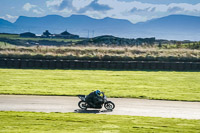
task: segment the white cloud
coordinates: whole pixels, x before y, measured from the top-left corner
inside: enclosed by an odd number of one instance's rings
[[[101,16],[105,16],[106,17],[102,12],[106,12],[104,11],[109,10],[109,6],[105,5],[103,5],[99,4],[98,0],[50,0],[46,1],[46,6],[53,12],[61,14],[65,16],[68,16],[72,14],[82,14],[87,15],[91,17],[97,16],[94,18],[97,18]]]
[[[29,3],[26,3],[23,7],[24,10],[29,12],[30,11],[31,11],[36,14],[43,14],[44,12],[44,10],[40,8],[36,5],[33,5]]]
[[[7,14],[5,16],[1,17],[0,18],[7,20],[11,22],[17,21],[15,20],[19,17],[18,16],[14,16]]]
[[[47,7],[48,7],[54,10],[60,11],[66,9],[74,9],[73,3],[72,5],[73,0],[50,0],[52,1],[47,1],[46,3]]]
[[[19,16],[14,16],[7,14],[6,13],[6,18],[11,19],[17,19],[18,17]]]
[[[93,1],[95,0],[49,0],[47,1],[46,2],[47,7],[51,8],[51,9],[53,8],[57,10],[60,10],[61,5],[62,7],[63,5],[62,10],[64,6],[64,8],[74,8],[74,7],[78,10],[82,8],[83,8],[88,5]]]
[[[99,3],[102,4],[108,5],[113,8],[116,9],[125,10],[129,10],[133,8],[141,9],[154,8],[155,8],[155,11],[160,12],[165,12],[170,8],[177,7],[181,8],[185,10],[192,11],[196,10],[200,11],[200,3],[195,5],[186,3],[172,3],[167,5],[165,4],[154,4],[138,2],[138,1],[129,2],[114,0],[99,0]]]
[[[173,14],[177,14],[194,15],[200,16],[200,2],[199,4],[179,3],[163,4],[159,4],[145,3],[137,1],[130,1],[110,0],[50,0],[46,1],[46,3],[47,7],[53,12],[59,13],[65,16],[68,16],[72,14],[82,14],[87,15],[91,17],[98,18],[110,17],[123,19],[127,19],[134,23],[135,23],[148,20]],[[101,10],[106,8],[104,7],[108,7],[106,9],[108,10]]]
[[[124,18],[129,20],[133,22],[134,23],[142,21],[145,21],[153,18],[162,17],[167,15],[176,14],[197,15],[200,16],[200,3],[195,5],[186,3],[173,3],[166,5],[168,4],[158,4],[144,3],[137,1],[128,2],[115,0],[100,0],[98,1],[100,4],[109,5],[112,9],[108,11],[107,12],[107,16],[114,16],[117,18]]]
[[[48,0],[47,2],[46,0],[46,5],[52,12],[61,14],[65,16],[68,15],[72,14],[76,12],[75,9],[75,8],[72,3],[74,1],[72,0]]]
[[[40,14],[44,13],[43,12],[42,10],[34,9],[33,8],[33,13]]]
[[[58,6],[64,1],[62,0],[51,0],[46,2],[47,7]]]
[[[29,11],[31,11],[29,10],[33,8],[38,6],[34,5],[33,5],[29,3],[26,3],[23,7],[24,10]]]
[[[81,10],[79,9],[83,8],[87,6],[95,0],[73,0],[73,5],[77,10]]]

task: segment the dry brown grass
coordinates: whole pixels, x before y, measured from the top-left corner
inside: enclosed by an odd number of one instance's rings
[[[83,46],[78,46],[64,47],[46,46],[42,46],[38,47],[34,46],[35,47],[0,47],[0,57],[11,57],[16,58],[14,57],[23,58],[49,58],[56,59],[81,59],[88,60],[86,59],[95,60],[162,60],[169,61],[173,60],[192,61],[199,61],[200,59],[200,50],[184,49],[160,49],[157,47],[144,47],[140,46],[126,47],[111,47]]]

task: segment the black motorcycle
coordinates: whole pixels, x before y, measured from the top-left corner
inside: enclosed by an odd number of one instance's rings
[[[103,106],[104,104],[105,109],[109,110],[113,110],[115,108],[115,104],[113,102],[109,101],[107,101],[107,97],[105,96],[103,92],[102,91],[103,96],[100,96],[99,100],[98,98],[98,103],[99,104],[95,105],[95,107],[87,103],[86,100],[87,95],[78,95],[78,96],[81,100],[80,102],[79,100],[78,106],[82,109],[87,110],[85,109],[90,108],[101,109]]]

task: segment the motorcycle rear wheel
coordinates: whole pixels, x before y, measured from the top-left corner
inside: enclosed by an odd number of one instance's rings
[[[109,110],[113,110],[115,108],[115,104],[113,102],[109,101],[104,104],[105,109]]]
[[[87,103],[84,101],[80,101],[78,104],[78,106],[82,109],[86,110],[87,108]]]

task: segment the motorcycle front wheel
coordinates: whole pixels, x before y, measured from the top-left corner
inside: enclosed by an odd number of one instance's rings
[[[82,109],[86,110],[87,108],[87,103],[84,101],[80,101],[78,104],[78,106]]]
[[[113,110],[115,108],[115,104],[113,102],[109,101],[107,101],[104,105],[105,109],[109,110]]]

